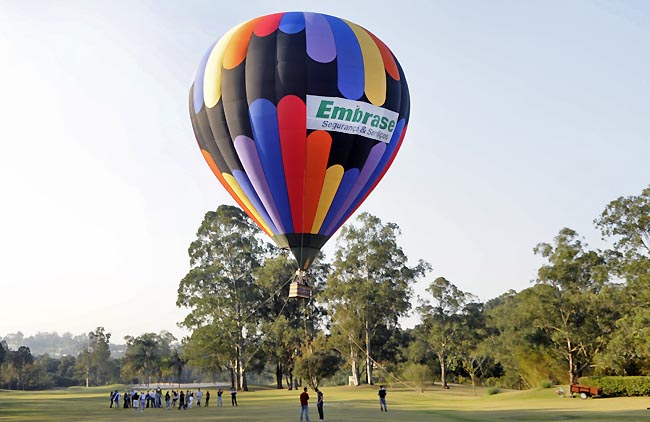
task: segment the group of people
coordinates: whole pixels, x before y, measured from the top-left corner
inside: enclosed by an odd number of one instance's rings
[[[204,395],[200,388],[196,392],[189,390],[177,392],[176,390],[167,391],[163,396],[161,388],[159,387],[154,390],[150,390],[138,392],[137,390],[125,391],[122,396],[119,390],[111,391],[110,396],[110,408],[120,408],[120,400],[123,399],[123,408],[131,408],[142,411],[146,408],[162,408],[162,403],[164,399],[166,409],[176,408],[178,402],[178,410],[183,410],[190,409],[195,405],[198,407],[209,407],[211,394],[209,390]],[[223,391],[220,387],[217,392],[217,406],[222,407],[222,399]],[[237,405],[236,395],[237,391],[233,388],[231,392],[233,406]]]
[[[309,422],[309,408],[308,403],[309,399],[308,388],[304,386],[303,392],[299,395],[301,408],[300,415],[300,421],[302,422],[304,417],[305,421]],[[324,393],[317,388],[314,389],[317,395],[317,408],[319,415],[319,422],[324,422],[324,411],[323,407],[324,403]],[[382,384],[378,391],[379,402],[380,406],[380,411],[387,412],[386,399],[387,392],[384,386]]]
[[[176,408],[177,402],[179,410],[191,409],[196,402],[196,407],[201,407],[203,396],[205,398],[203,407],[209,407],[209,403],[211,395],[210,391],[206,391],[205,396],[199,387],[195,395],[193,390],[180,391],[180,393],[174,390],[168,391],[164,394],[165,406],[166,409]],[[162,391],[159,386],[157,389],[138,392],[137,390],[125,391],[123,397],[123,407],[142,411],[146,408],[161,408],[163,398]],[[309,399],[308,388],[305,386],[299,398],[301,407],[300,416],[300,421],[302,422],[304,417],[305,421],[309,422],[309,408],[308,403]],[[319,422],[324,422],[324,393],[317,388],[314,389],[317,395],[317,408],[319,415]],[[387,412],[386,401],[387,390],[381,385],[378,392],[380,408],[381,412]],[[115,390],[110,393],[110,408],[119,408],[121,395],[119,391]],[[231,400],[232,406],[238,406],[237,399],[237,390],[233,387],[231,390]],[[217,392],[217,406],[222,407],[222,399],[223,391],[220,387]]]

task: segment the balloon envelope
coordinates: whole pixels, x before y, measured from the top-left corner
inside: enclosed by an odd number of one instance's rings
[[[346,20],[318,13],[288,12],[258,17],[233,28],[209,48],[199,65],[190,92],[190,114],[196,138],[205,159],[220,182],[247,214],[281,247],[291,249],[301,268],[306,270],[325,243],[359,206],[386,173],[400,147],[406,131],[410,107],[408,87],[399,62],[384,43],[367,30]]]

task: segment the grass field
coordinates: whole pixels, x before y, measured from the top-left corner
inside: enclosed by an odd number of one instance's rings
[[[436,386],[421,394],[403,388],[389,386],[387,400],[389,413],[380,413],[375,387],[326,387],[322,389],[325,395],[325,421],[400,421],[407,422],[430,421],[597,421],[650,421],[650,398],[605,398],[584,400],[558,397],[552,389],[505,392],[494,395],[486,395],[484,389],[477,389],[477,395],[473,395],[470,387],[454,386],[448,391]],[[239,407],[231,407],[229,397],[224,397],[224,407],[216,408],[216,393],[211,400],[211,407],[184,410],[146,409],[142,413],[127,409],[109,409],[109,388],[87,388],[77,387],[63,390],[32,392],[20,392],[0,390],[0,421],[143,421],[299,421],[298,392],[260,387],[253,387],[250,392],[238,393]],[[314,392],[310,392],[310,421],[318,421]]]

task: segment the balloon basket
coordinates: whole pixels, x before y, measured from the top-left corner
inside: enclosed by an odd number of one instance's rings
[[[308,299],[311,297],[311,288],[307,285],[295,281],[290,284],[289,294],[289,298],[293,298]]]

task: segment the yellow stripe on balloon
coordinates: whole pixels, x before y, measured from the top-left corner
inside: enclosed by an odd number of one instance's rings
[[[384,104],[386,99],[386,78],[384,62],[379,49],[372,38],[365,29],[353,23],[346,20],[345,22],[348,24],[356,36],[361,48],[363,58],[364,68],[365,87],[364,88],[366,96],[371,103],[375,105],[380,106]]]
[[[227,32],[216,44],[211,52],[205,67],[203,93],[204,91],[204,101],[207,108],[213,108],[218,102],[221,96],[221,78],[223,61],[226,49],[233,35],[243,24],[240,24]]]
[[[340,165],[335,165],[327,169],[325,176],[316,214],[314,220],[311,230],[311,233],[315,234],[318,233],[322,225],[340,184],[344,174],[344,168]]]
[[[274,235],[269,227],[259,213],[252,204],[234,177],[230,174],[226,173],[222,173],[223,177],[231,188],[239,198],[246,206],[246,207],[254,216],[261,226],[261,227],[266,233],[268,235],[272,237]]]

